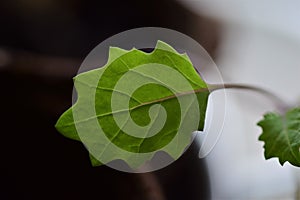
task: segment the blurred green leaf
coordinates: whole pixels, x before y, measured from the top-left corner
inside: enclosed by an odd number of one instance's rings
[[[265,158],[267,159],[275,157],[279,159],[280,164],[283,165],[287,161],[293,165],[300,167],[300,149],[299,151],[300,145],[300,108],[296,108],[289,111],[284,115],[281,115],[273,113],[266,114],[263,119],[257,124],[262,127],[263,132],[258,139],[265,142],[264,149],[265,147]]]

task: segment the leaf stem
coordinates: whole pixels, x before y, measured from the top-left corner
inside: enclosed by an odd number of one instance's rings
[[[265,96],[272,101],[274,105],[280,113],[284,113],[292,106],[290,106],[283,100],[279,97],[273,93],[263,88],[250,85],[238,84],[210,84],[208,85],[210,92],[211,92],[223,89],[233,89],[250,90],[261,94]]]

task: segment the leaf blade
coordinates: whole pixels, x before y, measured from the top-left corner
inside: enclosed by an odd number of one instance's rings
[[[265,115],[263,120],[261,120],[258,124],[262,129],[263,131],[258,140],[265,142],[264,146],[265,150],[264,154],[266,159],[274,158],[278,158],[281,165],[288,161],[292,165],[300,167],[300,108],[296,108],[289,111],[284,115],[281,115],[273,113],[269,113]]]
[[[127,162],[132,168],[136,168],[153,156],[157,149],[165,151],[171,155],[176,160],[189,144],[192,132],[196,130],[202,130],[204,126],[205,114],[209,92],[206,83],[199,77],[187,55],[178,53],[170,46],[162,42],[158,41],[156,49],[152,53],[147,53],[134,49],[127,51],[116,48],[110,48],[110,55],[107,63],[104,67],[77,75],[74,79],[74,83],[75,87],[78,92],[78,101],[67,111],[59,119],[56,126],[57,130],[67,137],[82,141],[90,152],[90,158],[93,166],[104,164],[117,159],[121,159]],[[156,104],[164,108],[168,114],[165,124],[157,134],[152,136],[150,132],[154,130],[160,120],[156,120],[165,112],[160,111],[152,114],[154,104]],[[140,132],[138,136],[130,135],[123,129],[127,127],[127,123],[131,120],[137,124],[145,124],[139,129],[147,131]],[[134,94],[127,91],[133,83],[142,85],[143,81],[149,84],[156,84],[167,88],[167,90],[163,90],[153,86],[149,87],[145,90],[145,87],[135,88]],[[124,113],[130,113],[130,120],[123,125],[118,125],[113,117],[122,117],[119,119],[125,119]],[[114,95],[118,97],[117,104],[118,108],[122,108],[123,104],[129,103],[127,108],[121,109],[113,109],[111,103]],[[185,123],[195,124],[192,126],[185,126],[185,129],[175,128],[181,119],[180,112],[183,116]],[[101,129],[105,135],[100,142],[96,136],[99,131],[94,124],[100,125]],[[125,75],[129,76],[123,84],[124,88],[119,90],[116,86]],[[191,109],[188,105],[181,109],[181,102],[187,103],[191,102]],[[141,160],[135,159],[136,154],[145,154],[144,158],[136,157]],[[182,76],[184,81],[179,81],[182,79],[175,79],[176,74]],[[161,65],[169,66],[167,69],[156,68]],[[169,87],[170,83],[178,86],[174,87]],[[175,138],[178,144],[171,141]],[[115,145],[120,149],[114,150]],[[148,67],[139,67],[144,65],[149,65]],[[200,110],[200,114],[195,111],[193,110]],[[187,113],[192,116],[186,117]],[[125,102],[129,97],[129,102]],[[192,102],[196,98],[196,103]],[[107,155],[108,151],[112,155]],[[201,115],[200,119],[197,115]],[[150,120],[150,123],[145,123]],[[151,65],[154,63],[158,65]]]

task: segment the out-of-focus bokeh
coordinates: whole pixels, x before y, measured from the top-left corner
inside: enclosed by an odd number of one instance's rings
[[[225,82],[244,83],[262,87],[276,94],[292,106],[300,105],[300,59],[299,55],[300,51],[300,2],[295,0],[281,1],[260,1],[256,0],[252,1],[228,0],[224,1],[208,0],[181,0],[185,5],[196,13],[201,13],[219,21],[222,25],[221,42],[217,52],[216,62],[223,76]],[[282,167],[276,158],[265,161],[263,154],[263,143],[258,141],[258,137],[262,130],[256,125],[264,113],[276,110],[271,101],[256,93],[239,91],[227,91],[227,114],[222,135],[217,145],[208,157],[208,166],[212,183],[212,193],[213,199],[299,199],[299,170],[287,163]]]
[[[219,26],[216,21],[190,10],[177,1],[171,0],[153,0],[149,1],[131,0],[124,1],[68,0],[64,1],[56,0],[12,0],[0,2],[0,47],[1,133],[0,199],[120,199],[124,200],[141,199],[168,199],[172,200],[210,198],[210,189],[206,161],[197,159],[198,146],[194,145],[177,161],[168,167],[154,173],[138,174],[129,174],[116,171],[105,166],[93,168],[89,161],[88,153],[81,143],[62,137],[54,128],[57,119],[72,103],[72,91],[73,87],[72,78],[76,73],[86,55],[97,45],[105,39],[122,31],[138,27],[151,26],[170,28],[184,33],[191,36],[201,43],[211,54],[215,55],[219,39]]]
[[[108,37],[128,29],[147,26],[155,26],[173,29],[184,33],[196,39],[209,53],[214,59],[222,74],[225,82],[244,83],[266,88],[284,99],[291,105],[299,105],[300,99],[300,58],[299,54],[300,50],[300,3],[295,0],[280,1],[200,0],[153,0],[149,1],[133,0],[122,1],[70,0],[12,0],[0,2],[0,44],[1,136],[0,199],[134,199],[218,199],[299,199],[300,174],[298,169],[287,164],[282,167],[276,159],[265,160],[263,156],[263,143],[257,140],[261,130],[256,125],[264,113],[275,109],[270,100],[256,93],[243,91],[227,91],[226,117],[222,134],[219,141],[207,158],[201,160],[197,158],[199,147],[195,144],[177,161],[168,167],[157,172],[137,175],[118,172],[105,166],[94,168],[90,165],[87,152],[80,143],[64,138],[54,128],[57,118],[72,104],[72,80],[85,56],[98,44]],[[214,96],[217,104],[218,92]]]

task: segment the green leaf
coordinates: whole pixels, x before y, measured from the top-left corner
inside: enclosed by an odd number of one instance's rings
[[[154,52],[148,53],[135,49],[128,51],[111,46],[107,64],[101,68],[93,70],[80,74],[74,78],[74,84],[78,94],[78,101],[60,117],[56,125],[57,130],[65,136],[72,139],[82,141],[90,154],[92,165],[97,166],[118,159],[123,159],[131,168],[138,168],[153,157],[156,152],[164,151],[177,160],[192,141],[192,131],[203,130],[208,97],[209,93],[206,83],[200,77],[186,54],[180,54],[164,42],[158,41]]]
[[[273,157],[277,157],[282,165],[287,161],[293,165],[300,167],[300,108],[296,108],[289,111],[283,116],[273,113],[266,114],[263,119],[257,124],[262,127],[263,132],[258,139],[265,142],[264,149],[265,147],[265,158],[268,159]]]

